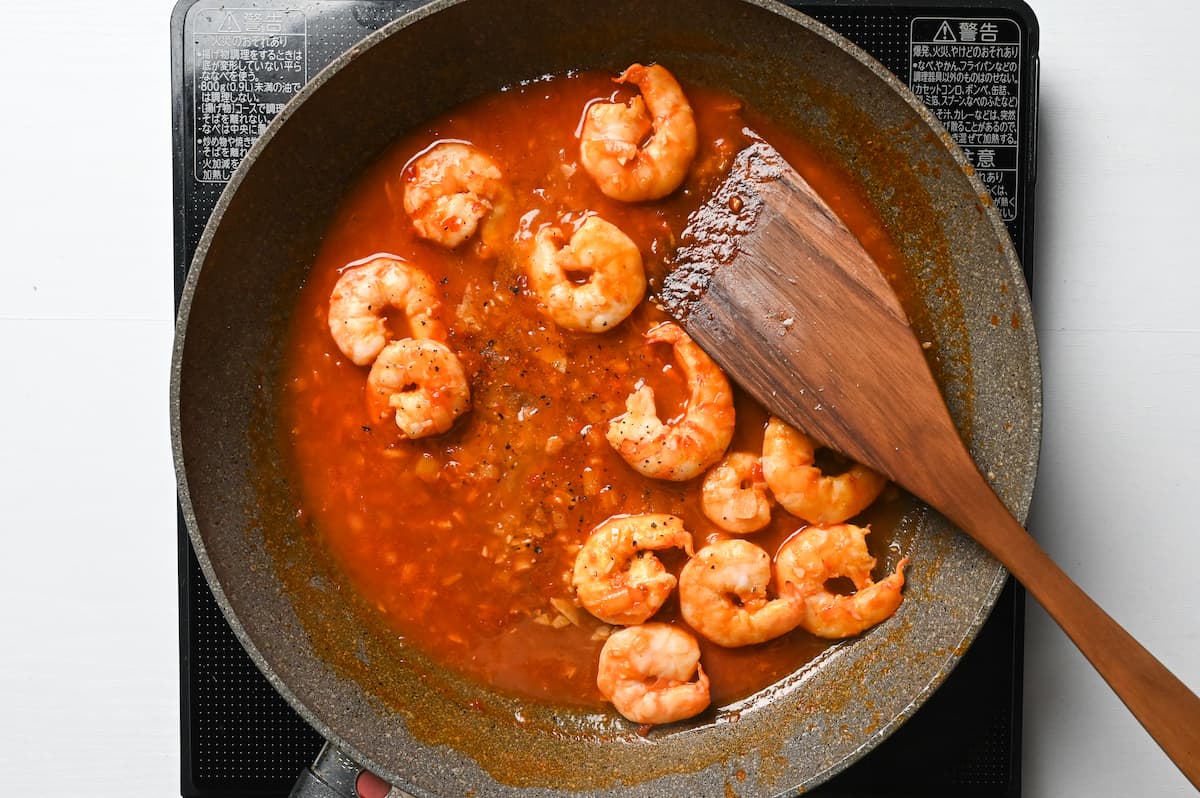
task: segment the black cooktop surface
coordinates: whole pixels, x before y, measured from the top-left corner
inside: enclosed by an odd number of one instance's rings
[[[183,0],[176,6],[171,27],[174,138],[176,302],[201,232],[225,184],[261,130],[310,77],[373,30],[422,5],[427,0],[249,0],[234,4],[212,0]],[[1005,221],[1032,286],[1030,254],[1036,169],[1037,61],[1038,31],[1035,15],[1019,1],[935,2],[907,5],[870,0],[791,3],[866,49],[929,105],[970,158]],[[823,796],[1019,796],[1024,592],[1010,582],[972,648],[936,694],[896,733],[856,764],[813,792]],[[298,773],[313,760],[323,741],[273,690],[238,644],[203,579],[179,516],[181,696],[181,795],[191,798],[287,795]]]

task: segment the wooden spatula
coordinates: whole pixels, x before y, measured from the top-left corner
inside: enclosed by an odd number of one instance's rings
[[[842,454],[876,469],[932,506],[985,547],[1035,596],[1190,781],[1200,789],[1200,699],[1110,617],[1053,562],[1006,509],[977,468],[961,440],[900,303],[871,257],[808,183],[770,146],[759,140],[740,154],[730,175],[689,222],[676,256],[677,264],[658,297],[703,349],[768,410]]]

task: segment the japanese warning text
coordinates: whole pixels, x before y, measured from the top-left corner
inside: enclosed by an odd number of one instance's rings
[[[1013,20],[923,17],[912,20],[910,43],[910,88],[934,113],[970,159],[979,178],[990,191],[997,210],[1005,221],[1015,220],[1017,213],[1021,46],[1021,30]]]
[[[202,17],[193,20],[194,114],[195,135],[194,178],[202,182],[227,182],[258,136],[281,109],[308,82],[306,19],[301,11],[277,9],[220,9],[201,10]]]

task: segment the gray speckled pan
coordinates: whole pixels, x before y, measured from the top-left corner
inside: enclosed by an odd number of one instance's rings
[[[997,562],[931,512],[913,512],[902,542],[913,561],[904,603],[896,616],[859,639],[836,646],[815,665],[702,722],[655,730],[645,738],[618,717],[521,705],[457,679],[394,639],[344,590],[312,546],[313,532],[300,522],[272,432],[277,372],[289,314],[332,210],[360,169],[402,132],[464,100],[517,80],[578,67],[620,69],[634,61],[660,61],[690,80],[725,87],[806,138],[863,182],[923,293],[950,406],[977,459],[1016,516],[1023,517],[1031,497],[1040,433],[1040,380],[1031,313],[1020,269],[1005,229],[943,129],[891,75],[847,41],[798,13],[772,3],[735,0],[440,2],[383,29],[321,73],[273,124],[230,182],[200,243],[180,309],[172,375],[172,430],[179,489],[193,544],[219,603],[254,660],[295,708],[331,741],[416,795],[773,795],[814,787],[874,747],[910,715],[953,668],[990,610],[1006,576]],[[993,326],[993,314],[1017,322]]]

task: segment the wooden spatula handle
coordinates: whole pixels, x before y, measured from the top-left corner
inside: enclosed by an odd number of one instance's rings
[[[1200,789],[1200,699],[1071,580],[1009,513],[980,475],[976,503],[971,508],[943,508],[949,518],[989,549],[1044,607],[1196,789]]]

